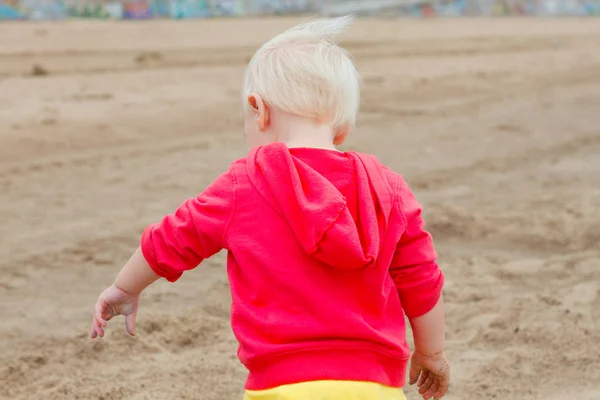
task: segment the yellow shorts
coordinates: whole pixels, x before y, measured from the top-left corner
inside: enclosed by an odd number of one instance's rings
[[[345,381],[312,381],[301,383],[286,385],[267,390],[255,391],[247,390],[244,396],[244,400],[407,400],[401,388],[388,387],[380,384],[369,382]]]

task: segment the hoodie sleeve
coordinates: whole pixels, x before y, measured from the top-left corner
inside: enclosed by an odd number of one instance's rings
[[[166,278],[169,282],[174,282],[180,278],[184,271],[197,267],[203,260],[217,253],[226,246],[225,239],[226,233],[234,208],[234,181],[232,173],[229,171],[218,178],[196,197],[188,199],[172,214],[165,216],[160,222],[150,225],[144,230],[141,240],[141,249],[145,258],[153,270],[160,276]]]
[[[401,211],[405,218],[406,228],[397,245],[390,269],[390,273],[398,291],[404,311],[408,318],[412,319],[423,315],[430,311],[437,303],[440,297],[444,281],[444,277],[436,262],[437,254],[434,248],[431,235],[424,228],[424,222],[421,215],[422,208],[405,181],[400,177],[398,199]]]

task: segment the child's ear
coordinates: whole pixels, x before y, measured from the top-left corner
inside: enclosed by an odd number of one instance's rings
[[[263,131],[269,126],[270,122],[270,111],[268,106],[261,96],[254,93],[248,94],[248,103],[250,107],[255,115],[256,120],[259,130]]]
[[[335,132],[335,135],[333,140],[333,144],[337,146],[337,145],[341,145],[346,139],[351,129],[351,125],[344,125]]]
[[[249,95],[247,100],[250,107],[253,111],[257,113],[259,110],[258,103],[260,100],[260,96],[252,93]]]

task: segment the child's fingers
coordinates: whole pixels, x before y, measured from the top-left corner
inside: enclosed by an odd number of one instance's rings
[[[424,383],[425,383],[429,376],[429,371],[427,370],[423,370],[418,380],[417,385],[420,387],[422,387]]]
[[[93,320],[91,331],[89,336],[93,339],[97,337],[97,333],[95,329],[94,322]]]
[[[98,302],[95,307],[94,310],[95,321],[103,327],[105,327],[107,323],[102,317],[102,315],[104,311],[104,307],[102,302]]]
[[[110,321],[113,317],[118,315],[115,310],[113,310],[110,306],[103,302],[101,306],[101,313],[100,317],[106,322]]]
[[[96,318],[94,318],[94,328],[98,336],[103,337],[104,335],[104,330],[103,328]]]
[[[448,379],[442,379],[439,383],[439,387],[435,394],[435,398],[439,400],[440,399],[444,396],[445,396],[447,392],[449,387],[449,383]]]
[[[134,311],[134,312],[130,314],[125,317],[126,329],[128,333],[132,336],[135,336],[135,329],[136,317],[137,311]]]
[[[421,372],[422,372],[422,367],[419,363],[414,361],[414,358],[411,362],[409,377],[409,383],[410,385],[414,385],[417,381]]]
[[[94,330],[95,330],[98,336],[103,337],[104,335],[104,328],[106,325],[106,321],[103,320],[99,315],[101,311],[98,304],[97,304],[94,310],[93,321]]]
[[[117,309],[116,307],[112,307],[108,306],[105,302],[103,309],[101,317],[106,321],[108,322],[109,321],[115,317],[121,315]]]
[[[414,366],[411,366],[409,378],[409,383],[410,385],[414,385],[417,381],[420,375],[421,371],[421,369],[413,365]]]
[[[420,394],[424,395],[431,387],[434,381],[433,376],[433,374],[429,374],[428,378],[425,381],[421,387],[420,385],[419,394]]]
[[[111,320],[115,315],[110,311],[109,310],[105,310],[102,314],[101,316],[103,320],[107,322]]]
[[[439,388],[439,383],[437,379],[433,379],[431,384],[427,391],[426,390],[423,394],[423,398],[425,399],[429,399],[436,396],[434,396],[437,392]]]

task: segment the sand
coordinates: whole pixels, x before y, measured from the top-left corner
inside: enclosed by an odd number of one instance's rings
[[[236,343],[229,326],[229,295],[222,253],[173,284],[159,281],[143,294],[136,338],[127,337],[122,318],[111,322],[105,340],[88,339],[93,303],[138,244],[140,230],[201,190],[233,160],[245,154],[239,109],[239,89],[245,63],[260,43],[299,19],[268,19],[173,22],[91,22],[0,24],[0,399],[241,399],[245,371],[236,358]],[[453,365],[452,388],[446,399],[600,400],[600,47],[599,20],[482,19],[409,21],[364,19],[343,40],[355,56],[364,80],[364,93],[358,128],[343,148],[372,152],[404,176],[424,205],[426,219],[436,241],[446,279],[448,355]],[[408,398],[416,399],[413,389],[407,389]]]

